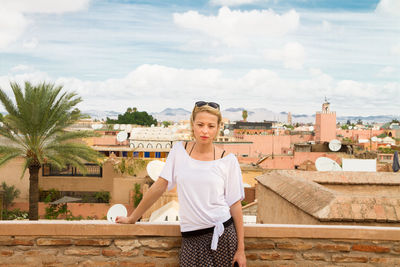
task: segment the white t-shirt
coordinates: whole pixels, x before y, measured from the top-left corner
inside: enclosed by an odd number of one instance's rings
[[[182,232],[190,231],[213,227],[215,226],[214,235],[222,235],[224,229],[222,223],[226,221],[231,217],[230,210],[230,206],[236,202],[244,199],[244,191],[241,170],[236,157],[231,153],[222,158],[211,161],[203,161],[194,159],[187,153],[181,141],[174,145],[169,154],[160,176],[168,181],[168,190],[173,189],[177,184],[177,189],[180,208],[179,212],[180,216],[180,227]],[[212,248],[216,246],[214,238]]]

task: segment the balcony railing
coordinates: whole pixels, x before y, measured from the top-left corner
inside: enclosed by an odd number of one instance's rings
[[[90,163],[86,163],[85,166],[87,170],[87,172],[86,173],[82,173],[79,169],[70,165],[67,165],[67,167],[62,169],[58,169],[53,166],[50,165],[52,164],[43,164],[42,167],[42,175],[43,177],[48,176],[58,176],[79,177],[83,177],[81,176],[90,177],[102,177],[102,167],[98,165]]]

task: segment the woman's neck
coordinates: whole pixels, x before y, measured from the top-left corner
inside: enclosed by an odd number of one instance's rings
[[[195,141],[195,145],[194,143],[195,148],[194,149],[199,153],[208,153],[213,152],[214,149],[212,141],[211,143],[206,143],[206,144],[198,142]]]

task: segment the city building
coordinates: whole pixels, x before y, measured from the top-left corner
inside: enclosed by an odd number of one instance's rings
[[[322,110],[316,113],[315,124],[315,141],[318,143],[329,142],[334,139],[336,139],[336,112],[330,111],[330,104],[325,98],[325,102],[322,105]]]

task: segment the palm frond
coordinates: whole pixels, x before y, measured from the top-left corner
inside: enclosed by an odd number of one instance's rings
[[[18,113],[16,107],[11,100],[1,88],[0,89],[0,101],[8,113],[10,115]]]

